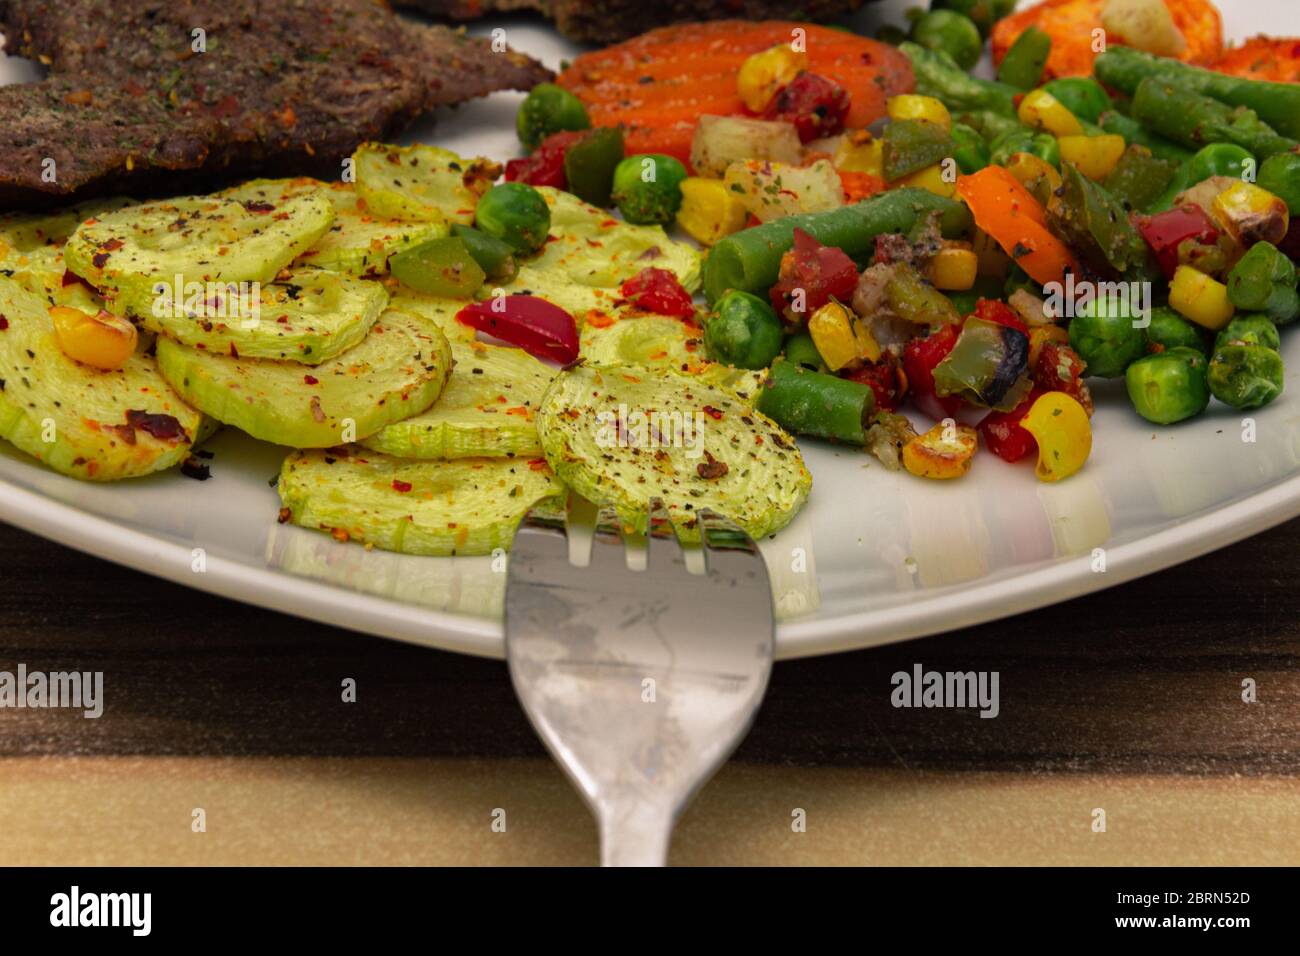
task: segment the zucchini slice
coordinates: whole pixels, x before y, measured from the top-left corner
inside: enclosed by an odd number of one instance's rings
[[[0,436],[57,471],[76,478],[103,481],[142,476],[181,463],[204,430],[202,414],[182,401],[161,375],[153,358],[137,351],[119,370],[103,371],[85,366],[67,357],[60,349],[46,301],[11,279],[0,279],[0,410]]]
[[[451,366],[450,345],[435,325],[416,315],[389,309],[377,321],[365,339],[354,348],[317,366],[215,353],[159,337],[156,356],[163,375],[186,400],[218,421],[234,426],[259,439],[299,448],[325,448],[368,436],[391,423],[422,412],[436,400],[444,386]]]
[[[524,514],[536,501],[562,494],[564,489],[544,463],[472,457],[449,462],[411,461],[353,447],[344,449],[298,451],[287,457],[277,487],[289,520],[300,526],[327,531],[335,537],[406,554],[439,556],[488,554],[497,549],[509,549],[516,527]]]
[[[67,270],[61,245],[46,245],[37,247],[23,253],[13,253],[0,264],[0,275],[10,278],[51,305],[74,307],[93,314],[107,307],[102,297],[82,281],[64,282]]]
[[[233,301],[228,305],[202,291],[169,290],[170,305],[143,319],[142,324],[152,331],[164,333],[182,343],[216,353],[233,353],[242,357],[290,360],[314,366],[337,356],[363,340],[388,303],[388,293],[380,283],[322,269],[300,268],[282,274],[278,281],[258,287],[242,303]],[[229,314],[230,318],[213,317],[214,308]]]
[[[0,261],[10,252],[25,253],[52,245],[60,245],[86,220],[130,206],[135,202],[123,196],[88,201],[49,213],[14,213],[0,216]]]
[[[387,274],[389,256],[429,239],[444,237],[450,233],[446,222],[404,223],[379,215],[346,183],[328,183],[308,178],[255,180],[220,194],[246,202],[276,204],[290,198],[308,195],[325,198],[333,208],[334,218],[328,229],[311,247],[302,252],[299,264],[362,276]]]
[[[607,211],[587,204],[571,194],[548,187],[538,187],[551,209],[550,239],[536,256],[520,262],[519,275],[503,288],[508,293],[530,291],[568,310],[581,324],[592,311],[612,313],[622,300],[620,285],[647,267],[659,267],[673,272],[688,291],[695,291],[700,285],[701,254],[691,245],[670,239],[660,226],[629,224],[612,218]],[[490,285],[484,287],[484,297],[492,295]]]
[[[699,537],[695,513],[706,507],[728,516],[757,540],[778,530],[791,520],[806,500],[812,480],[794,441],[781,427],[730,392],[688,375],[627,365],[602,367],[585,365],[560,372],[544,396],[536,421],[545,456],[561,481],[596,504],[615,507],[622,521],[644,531],[650,499],[661,498],[684,537]]]
[[[455,320],[455,315],[469,303],[465,300],[451,299],[420,293],[390,279],[384,281],[391,293],[390,307],[415,313],[436,323],[450,342],[468,342],[476,339],[476,329]]]
[[[360,145],[353,155],[356,192],[376,215],[405,221],[473,224],[477,202],[501,174],[501,166],[483,158],[465,159],[447,149],[423,145],[404,147],[370,142]]]
[[[520,349],[495,346],[484,343],[452,341],[451,348],[455,368],[442,395],[428,411],[389,426],[362,442],[366,447],[397,456],[418,459],[450,459],[484,456],[492,457],[541,456],[541,447],[535,422],[536,410],[556,371]]]
[[[646,368],[680,372],[692,375],[709,384],[727,389],[739,398],[753,404],[766,372],[737,369],[705,358],[701,329],[672,316],[641,315],[599,325],[589,322],[580,332],[580,354],[591,365],[633,365]]]
[[[325,234],[335,217],[331,205],[322,195],[304,194],[277,200],[246,202],[217,196],[168,199],[127,207],[83,222],[68,239],[63,252],[68,267],[102,292],[122,314],[143,319],[153,316],[160,294],[179,280],[184,284],[271,283],[280,271]]]

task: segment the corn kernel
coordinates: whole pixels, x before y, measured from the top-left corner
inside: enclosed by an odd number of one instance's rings
[[[138,334],[136,328],[130,321],[103,311],[93,315],[71,307],[58,306],[48,309],[60,348],[70,358],[83,364],[106,371],[120,368],[135,351]]]
[[[908,472],[919,477],[941,480],[959,478],[968,472],[978,444],[976,431],[969,426],[956,423],[950,419],[934,426],[927,432],[912,439],[903,447],[902,458],[904,466]]]
[[[846,134],[832,161],[834,166],[841,171],[868,173],[883,178],[883,140],[871,138],[869,133],[862,131],[858,133]]]
[[[872,362],[877,362],[881,358],[882,350],[870,329],[861,319],[853,318],[852,326],[860,357]]]
[[[1286,203],[1271,192],[1251,183],[1239,181],[1216,196],[1212,202],[1214,217],[1225,226],[1234,239],[1244,245],[1250,245],[1263,240],[1277,245],[1286,235],[1289,228],[1289,212]]]
[[[806,53],[794,51],[790,44],[779,44],[759,53],[753,54],[742,63],[737,75],[737,87],[740,98],[747,109],[754,113],[761,113],[780,89],[789,84],[801,72],[807,69],[808,61]]]
[[[1027,94],[1022,98],[1018,110],[1018,117],[1027,125],[1045,130],[1059,137],[1083,134],[1083,127],[1077,118],[1058,100],[1051,93],[1039,88]]]
[[[728,235],[741,229],[747,220],[747,214],[739,196],[726,188],[722,180],[697,177],[689,177],[681,183],[682,203],[676,215],[677,223],[693,238],[705,245],[712,245]]]
[[[1179,265],[1169,288],[1169,306],[1189,320],[1212,331],[1218,331],[1227,325],[1234,312],[1234,307],[1228,296],[1227,286],[1189,266]]]
[[[890,98],[886,103],[888,117],[893,120],[918,120],[933,123],[947,129],[951,127],[951,117],[949,111],[941,101],[932,97],[913,94],[902,94]]]
[[[852,325],[852,314],[845,306],[833,301],[817,309],[809,319],[808,330],[817,349],[828,369],[835,372],[860,357],[861,347]]]
[[[932,257],[929,263],[927,277],[936,288],[947,291],[968,291],[974,284],[978,269],[978,257],[972,250],[954,248],[941,250]]]
[[[1042,177],[1046,179],[1052,190],[1060,188],[1063,182],[1060,174],[1057,169],[1040,157],[1034,154],[1025,152],[1018,152],[1011,155],[1006,164],[1006,168],[1022,185],[1027,184],[1033,180]]]
[[[936,163],[900,179],[890,184],[891,188],[905,186],[923,189],[946,198],[955,199],[957,195],[955,174],[950,182],[946,177],[942,163]]]
[[[978,275],[998,278],[1005,278],[1012,263],[1011,259],[996,241],[983,230],[976,228],[972,240],[972,250],[976,253],[978,261]]]
[[[1033,436],[1038,446],[1038,457],[1036,475],[1040,481],[1053,482],[1066,478],[1080,470],[1090,455],[1092,444],[1091,426],[1087,412],[1075,398],[1061,391],[1049,391],[1038,398],[1021,420],[1021,426]]]
[[[1058,139],[1062,162],[1072,162],[1088,179],[1099,180],[1105,178],[1118,164],[1126,149],[1126,143],[1122,136],[1107,134],[1094,136],[1063,136]]]

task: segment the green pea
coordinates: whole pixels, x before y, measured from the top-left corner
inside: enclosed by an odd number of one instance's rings
[[[1113,103],[1103,87],[1095,80],[1089,77],[1064,77],[1051,80],[1042,87],[1051,94],[1079,119],[1091,123],[1097,123],[1102,113],[1112,109]]]
[[[534,87],[522,103],[516,117],[516,129],[520,141],[530,153],[548,136],[559,131],[576,131],[590,128],[590,121],[585,106],[574,94],[554,84],[543,83]]]
[[[1229,272],[1227,279],[1228,295],[1235,307],[1245,310],[1264,312],[1277,324],[1282,325],[1292,322],[1300,315],[1300,295],[1297,291],[1297,271],[1291,260],[1270,243],[1261,241],[1254,244]]]
[[[930,49],[948,53],[962,70],[971,70],[978,62],[982,53],[983,40],[976,25],[967,17],[953,11],[940,9],[932,11],[919,18],[912,27],[911,40]]]
[[[1168,425],[1193,417],[1206,409],[1210,395],[1206,375],[1207,361],[1203,354],[1192,348],[1176,347],[1135,360],[1125,372],[1126,390],[1135,409],[1143,418],[1157,424]]]
[[[953,155],[961,172],[970,176],[990,164],[990,151],[980,134],[973,128],[963,123],[954,122],[949,132],[955,147]]]
[[[1282,199],[1287,205],[1291,216],[1300,216],[1300,155],[1293,152],[1276,153],[1267,158],[1259,168],[1257,175],[1257,185]]]
[[[758,369],[767,368],[781,351],[784,336],[782,325],[769,303],[752,294],[738,290],[730,290],[718,300],[704,327],[704,340],[709,357],[738,368]]]
[[[1152,310],[1149,324],[1145,331],[1148,350],[1153,351],[1167,350],[1175,348],[1189,348],[1204,354],[1208,359],[1209,353],[1205,336],[1200,327],[1182,317],[1174,310],[1168,307],[1160,307]]]
[[[687,178],[685,167],[677,159],[661,154],[640,154],[627,157],[619,163],[614,172],[612,198],[627,221],[636,224],[664,224],[672,221],[682,202],[681,182]]]
[[[1094,299],[1083,311],[1072,319],[1069,326],[1070,345],[1086,363],[1088,375],[1106,378],[1117,378],[1124,375],[1127,366],[1146,352],[1146,337],[1143,328],[1135,327],[1133,317],[1122,307],[1112,314],[1105,299]]]
[[[508,182],[495,185],[478,201],[475,215],[477,228],[488,235],[506,242],[519,254],[527,255],[539,249],[544,243],[549,232],[551,220],[549,207],[540,192],[531,186],[520,182]]]
[[[1016,4],[1016,0],[931,0],[931,10],[947,9],[968,17],[976,26],[983,37],[988,37],[997,21],[1010,14]]]
[[[1226,176],[1243,179],[1244,170],[1255,168],[1255,157],[1242,147],[1229,143],[1213,143],[1204,147],[1187,162],[1188,186],[1195,185],[1213,176]]]
[[[1217,335],[1215,341],[1215,352],[1229,344],[1242,344],[1259,345],[1278,351],[1281,345],[1280,338],[1276,325],[1265,315],[1246,315],[1235,316]]]
[[[1233,344],[1217,349],[1209,364],[1207,379],[1210,390],[1217,399],[1234,408],[1242,410],[1259,408],[1273,401],[1283,390],[1284,364],[1279,352],[1261,345],[1247,344]]]

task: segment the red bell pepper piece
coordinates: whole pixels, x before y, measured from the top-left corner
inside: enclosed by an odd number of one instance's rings
[[[638,309],[662,315],[689,318],[694,316],[694,305],[692,297],[679,282],[675,274],[668,270],[650,266],[623,283],[620,289],[620,294]]]
[[[842,131],[850,106],[849,96],[843,87],[831,80],[814,73],[805,72],[800,74],[773,97],[764,114],[765,119],[793,123],[801,142],[806,143],[819,138],[833,135]]]
[[[980,298],[977,302],[974,314],[977,318],[993,323],[1016,329],[1027,336],[1029,332],[1027,324],[1011,307],[1000,301]]]
[[[1033,388],[1025,399],[1009,412],[992,412],[981,421],[977,428],[987,447],[999,457],[1008,462],[1016,462],[1037,451],[1036,440],[1020,423],[1038,397],[1044,393],[1041,389]]]
[[[528,157],[507,161],[504,179],[509,182],[521,182],[535,186],[548,186],[563,190],[567,184],[564,168],[565,155],[570,148],[584,137],[588,131],[561,131],[546,137]]]
[[[793,235],[793,248],[782,256],[778,280],[768,293],[774,309],[791,323],[798,324],[833,298],[847,303],[852,297],[858,283],[858,270],[852,259],[839,248],[825,246],[803,230],[795,229]]]
[[[575,320],[567,311],[539,297],[527,295],[508,295],[470,304],[456,314],[457,321],[523,349],[533,356],[567,365],[577,360],[579,353],[579,339]]]
[[[904,383],[899,374],[899,369],[896,361],[889,353],[885,353],[877,363],[867,363],[858,368],[841,373],[843,377],[869,386],[875,395],[875,408],[895,412],[901,404],[904,392]]]
[[[945,325],[923,338],[912,339],[905,346],[902,359],[903,370],[906,376],[908,392],[919,410],[936,420],[952,417],[961,407],[962,399],[956,395],[940,397],[936,395],[932,371],[951,352],[957,341],[961,327],[954,324]]]
[[[1218,239],[1218,231],[1209,217],[1200,206],[1189,204],[1152,216],[1139,218],[1137,224],[1140,233],[1152,249],[1166,278],[1172,279],[1179,263],[1179,245],[1189,239],[1207,245],[1213,245]]]

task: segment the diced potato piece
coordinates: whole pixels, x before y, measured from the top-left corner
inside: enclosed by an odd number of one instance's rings
[[[845,199],[842,185],[834,166],[824,159],[805,167],[761,160],[749,160],[732,164],[726,168],[724,179],[725,187],[736,195],[746,210],[764,222],[794,214],[826,211],[843,206]]]
[[[747,218],[747,211],[737,195],[726,188],[722,180],[690,177],[681,183],[682,203],[676,215],[677,223],[693,238],[705,245],[711,245],[728,235],[743,228]]]
[[[932,257],[928,265],[928,278],[937,289],[948,291],[960,291],[969,290],[974,284],[978,269],[978,258],[973,251],[965,249],[948,248],[941,250]]]
[[[721,178],[729,165],[738,161],[755,160],[768,160],[796,165],[802,157],[802,146],[794,126],[788,123],[764,121],[742,117],[705,116],[701,117],[692,143],[691,163],[695,171],[702,176]]]
[[[1122,136],[1109,134],[1088,137],[1083,135],[1060,136],[1058,140],[1062,162],[1072,162],[1088,179],[1099,180],[1105,178],[1118,164],[1126,149],[1126,142]]]
[[[951,126],[951,116],[945,105],[939,100],[933,97],[913,94],[902,94],[890,98],[886,104],[888,116],[893,120],[917,120],[934,123],[948,130]]]
[[[1176,25],[1165,0],[1107,0],[1101,12],[1101,22],[1104,29],[1127,45],[1159,56],[1176,58],[1182,55],[1187,45],[1186,39]]]
[[[1286,203],[1271,192],[1251,183],[1239,181],[1216,195],[1213,201],[1212,217],[1224,224],[1235,240],[1247,247],[1261,241],[1277,244],[1286,236],[1289,228],[1289,212]]]
[[[1227,325],[1234,312],[1234,307],[1228,296],[1227,286],[1189,266],[1179,265],[1170,286],[1168,305],[1187,319],[1212,331],[1218,331]]]
[[[937,424],[924,434],[912,439],[903,447],[902,456],[904,466],[908,472],[919,477],[940,480],[959,478],[968,472],[978,444],[977,434],[974,428],[949,420]]]
[[[1069,109],[1046,90],[1039,89],[1027,93],[1022,99],[1018,108],[1018,115],[1022,122],[1030,126],[1045,130],[1059,137],[1079,135],[1083,133],[1082,125]]]

